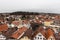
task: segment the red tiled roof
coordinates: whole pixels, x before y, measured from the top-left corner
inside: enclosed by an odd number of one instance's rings
[[[48,28],[46,37],[47,39],[51,36],[54,36],[54,31],[50,28]]]
[[[22,36],[20,35],[28,29],[25,27],[21,27],[23,28],[20,28],[15,32],[10,36],[17,39],[19,36]]]
[[[36,18],[36,23],[42,23],[42,21],[41,20],[37,20]]]
[[[0,20],[1,23],[3,20]]]
[[[34,33],[32,37],[34,38],[38,33],[41,33],[44,37],[48,39],[50,36],[54,36],[54,31],[53,30],[49,28],[46,30],[42,27],[39,27],[39,29],[37,29]]]
[[[58,34],[60,35],[60,31]]]
[[[4,31],[8,29],[8,28],[7,24],[3,24],[1,25],[0,26],[0,31]]]
[[[40,33],[45,37],[46,36],[46,32],[43,27],[38,27],[40,28],[36,30],[33,35],[33,39],[38,33]]]
[[[55,19],[59,19],[59,16],[55,16]]]
[[[8,28],[8,30],[7,31],[3,31],[2,34],[6,36],[6,38],[10,38],[10,37],[12,34],[13,33],[19,28],[16,27],[12,27],[14,28]]]
[[[48,22],[53,20],[49,19],[46,19],[45,21],[49,21]]]
[[[29,22],[26,20],[21,21],[26,24]]]
[[[14,21],[11,23],[18,26],[20,23],[19,21]]]
[[[24,36],[27,36],[28,38],[32,38],[32,33],[34,32],[30,29],[29,29],[25,32]]]

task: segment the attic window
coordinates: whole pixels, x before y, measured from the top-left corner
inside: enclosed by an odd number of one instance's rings
[[[39,36],[41,36],[40,34]]]

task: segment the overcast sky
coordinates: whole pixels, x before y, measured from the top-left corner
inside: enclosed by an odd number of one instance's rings
[[[0,0],[0,13],[3,12],[8,12],[21,11],[25,11],[38,12],[42,12],[55,13],[60,13],[60,0]]]

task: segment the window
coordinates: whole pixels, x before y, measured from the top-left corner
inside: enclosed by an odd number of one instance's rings
[[[43,35],[38,35],[41,36]]]
[[[39,40],[39,37],[38,38]]]
[[[40,39],[42,39],[41,37]]]

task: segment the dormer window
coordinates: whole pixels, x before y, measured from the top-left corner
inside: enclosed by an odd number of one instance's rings
[[[38,35],[41,36],[43,35]]]

